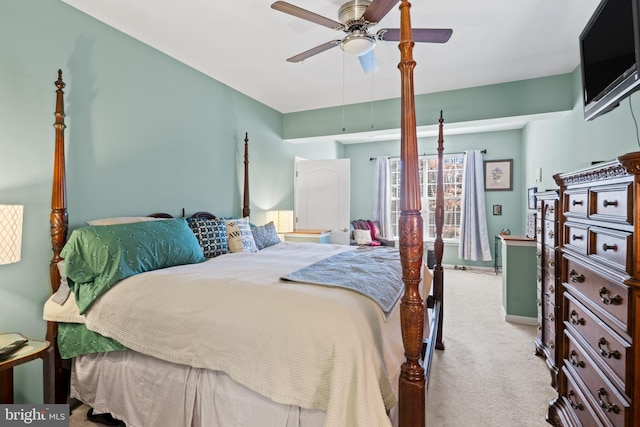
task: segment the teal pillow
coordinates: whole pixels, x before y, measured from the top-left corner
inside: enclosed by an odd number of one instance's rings
[[[94,301],[118,281],[136,274],[172,266],[202,262],[206,260],[197,239],[184,219],[163,220],[101,226],[87,226],[73,231],[60,255],[65,259],[65,272],[76,297],[80,313],[84,313]]]

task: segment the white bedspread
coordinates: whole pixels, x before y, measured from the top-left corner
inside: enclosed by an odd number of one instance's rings
[[[140,274],[123,280],[96,301],[84,316],[89,329],[114,339],[133,350],[175,363],[223,371],[240,383],[277,402],[326,411],[326,426],[370,427],[392,425],[385,411],[397,404],[394,390],[403,356],[398,306],[386,321],[380,308],[370,299],[352,291],[305,284],[280,283],[279,278],[318,260],[352,248],[341,246],[285,242],[254,253],[232,253],[198,264],[181,266]]]

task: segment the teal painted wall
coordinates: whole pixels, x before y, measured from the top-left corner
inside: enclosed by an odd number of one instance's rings
[[[622,154],[640,150],[640,142],[638,138],[638,125],[633,117],[634,113],[637,118],[640,113],[640,96],[637,92],[621,102],[620,106],[612,111],[592,121],[585,121],[583,112],[579,68],[572,74],[573,100],[573,107],[569,113],[560,118],[531,123],[524,128],[523,133],[524,156],[526,160],[525,183],[528,188],[536,186],[540,189],[552,189],[557,187],[553,179],[553,174],[570,171],[584,167],[594,161],[610,160]],[[535,182],[535,170],[538,166],[542,168],[542,183]]]
[[[415,97],[417,126],[437,125],[441,109],[444,112],[445,123],[450,123],[506,117],[571,110],[573,106],[573,97],[572,76],[567,74],[536,79],[421,95]],[[373,103],[365,103],[285,114],[283,121],[283,138],[290,139],[347,134],[377,130],[396,129],[400,127],[400,99],[393,99]],[[415,79],[428,78],[418,66],[415,71]]]
[[[537,285],[536,274],[537,270],[536,243],[524,247],[520,242],[510,242],[506,243],[502,241],[502,302],[504,313],[508,316],[512,316],[528,318],[534,320],[537,316]]]
[[[340,147],[311,144],[300,147],[282,141],[282,114],[93,19],[58,0],[5,0],[0,19],[0,203],[19,203],[25,206],[22,259],[19,263],[0,266],[0,331],[16,331],[37,339],[44,339],[46,326],[42,318],[42,305],[50,293],[48,267],[51,254],[49,223],[54,135],[55,82],[59,67],[63,70],[66,86],[66,133],[69,221],[72,229],[93,218],[120,215],[138,215],[161,211],[180,216],[183,207],[188,214],[200,210],[208,210],[223,216],[240,215],[241,203],[243,141],[248,131],[250,142],[252,221],[264,222],[264,209],[293,207],[293,160],[298,151],[307,158],[340,156]],[[16,402],[39,402],[42,398],[41,361],[35,361],[15,368]]]
[[[309,159],[352,158],[352,218],[371,215],[372,165],[368,158],[383,154],[398,155],[398,141],[348,146],[336,143],[330,135],[373,130],[399,127],[399,99],[378,102],[373,105],[361,104],[345,107],[345,122],[342,107],[283,115],[56,0],[5,0],[0,21],[0,202],[25,204],[22,261],[0,267],[0,331],[18,331],[37,339],[45,336],[42,306],[49,294],[48,265],[51,255],[49,235],[55,89],[53,82],[62,67],[66,84],[68,199],[71,228],[91,218],[165,211],[178,216],[184,207],[188,213],[206,209],[220,215],[239,215],[241,207],[242,159],[244,132],[249,132],[250,144],[252,222],[263,223],[265,210],[293,208],[293,163],[296,156]],[[523,234],[527,187],[533,186],[533,170],[542,167],[544,180],[536,185],[544,189],[552,186],[551,174],[593,160],[608,159],[638,147],[627,101],[616,111],[585,124],[579,104],[579,73],[566,75],[418,96],[416,102],[418,125],[436,124],[440,109],[445,111],[445,144],[448,151],[487,148],[486,159],[514,158],[514,191],[487,193],[487,205],[503,204],[503,217],[488,215],[491,235],[505,227]],[[522,130],[447,136],[446,123],[546,112],[569,111],[564,117],[529,124]],[[35,361],[16,368],[16,402],[41,402],[41,362]],[[293,144],[282,139],[326,136],[325,142]],[[421,151],[433,153],[434,138],[420,139]],[[457,247],[446,246],[445,262],[455,263]],[[426,78],[418,65],[415,78]],[[635,95],[632,104],[640,111]]]

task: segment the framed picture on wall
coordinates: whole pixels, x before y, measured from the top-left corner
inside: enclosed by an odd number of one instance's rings
[[[512,191],[512,179],[513,173],[512,169],[513,161],[512,159],[507,159],[505,160],[492,160],[484,161],[485,191]]]
[[[537,187],[533,187],[528,189],[528,209],[532,209],[530,210],[536,209],[536,198],[535,194],[537,191]]]

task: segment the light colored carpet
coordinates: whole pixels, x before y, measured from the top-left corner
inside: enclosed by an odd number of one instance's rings
[[[447,269],[444,274],[445,282],[444,323],[443,331],[445,350],[435,352],[429,385],[427,408],[427,427],[548,427],[545,418],[549,402],[556,394],[550,385],[550,377],[545,361],[535,355],[535,326],[516,324],[505,322],[501,310],[501,276],[488,271],[472,269],[464,271]],[[95,427],[100,425],[86,420],[87,407],[83,405],[74,410],[70,419],[70,427]]]
[[[545,361],[535,355],[535,326],[504,322],[502,311],[502,277],[491,272],[476,270],[445,270],[443,339],[445,351],[435,351],[427,398],[427,426],[432,427],[463,427],[467,426],[490,427],[537,427],[550,426],[545,421],[548,405],[555,395],[555,390],[550,386],[551,378]]]

